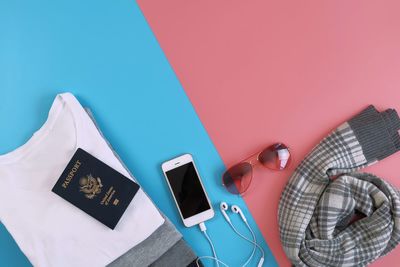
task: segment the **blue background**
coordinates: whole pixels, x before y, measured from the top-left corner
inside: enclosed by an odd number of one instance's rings
[[[251,250],[251,245],[235,235],[219,212],[219,202],[223,200],[241,206],[259,240],[264,240],[241,198],[227,193],[220,184],[220,177],[225,167],[138,7],[133,0],[110,0],[27,1],[0,1],[0,154],[7,153],[24,143],[45,121],[51,104],[56,94],[65,91],[73,92],[83,105],[91,108],[104,133],[143,187],[158,206],[173,222],[198,255],[212,255],[208,243],[196,227],[188,229],[183,226],[164,179],[160,167],[162,162],[184,153],[191,153],[194,157],[207,190],[216,210],[216,217],[208,223],[208,231],[213,240],[220,258],[229,264],[236,266],[245,261]],[[0,224],[0,266],[30,266],[29,262],[18,248],[4,226]],[[266,253],[266,266],[276,266],[275,261],[264,241],[260,241]],[[232,220],[244,234],[250,235],[237,215],[231,214]],[[213,266],[208,260],[206,265]]]

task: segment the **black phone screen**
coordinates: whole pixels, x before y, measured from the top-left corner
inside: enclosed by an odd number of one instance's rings
[[[183,217],[185,219],[202,212],[207,210],[211,208],[209,204],[205,193],[198,177],[194,166],[192,162],[186,164],[173,169],[166,172],[166,175],[171,187]]]

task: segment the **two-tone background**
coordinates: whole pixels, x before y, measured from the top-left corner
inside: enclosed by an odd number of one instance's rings
[[[369,104],[374,104],[379,108],[400,108],[400,5],[397,1],[260,1],[219,1],[147,0],[85,1],[15,0],[0,2],[0,154],[6,153],[23,144],[44,121],[55,94],[64,91],[72,91],[83,104],[91,107],[105,134],[154,201],[172,220],[198,255],[211,255],[210,248],[197,228],[189,229],[183,227],[160,169],[161,162],[183,153],[192,152],[216,210],[220,201],[241,205],[267,253],[266,266],[289,266],[278,239],[277,207],[281,191],[294,168],[314,145],[333,128]],[[257,169],[250,190],[243,198],[230,195],[221,187],[220,176],[226,167],[276,141],[282,141],[292,148],[294,159],[291,169],[280,173]],[[244,262],[252,247],[236,236],[218,213],[208,226],[220,257],[233,266]],[[0,266],[30,266],[28,262],[4,227],[0,225]],[[399,155],[395,155],[369,169],[400,187]],[[395,266],[400,256],[400,248],[376,262],[371,266]],[[232,215],[234,222],[246,234],[239,218]]]

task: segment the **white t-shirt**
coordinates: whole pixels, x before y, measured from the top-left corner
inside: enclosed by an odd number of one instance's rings
[[[73,95],[68,92],[57,96],[52,106],[47,120],[41,129],[37,131],[27,143],[15,150],[5,155],[0,155],[0,179],[1,183],[0,200],[0,219],[32,264],[36,266],[71,266],[75,267],[84,266],[105,266],[151,235],[157,228],[163,224],[164,219],[144,192],[140,189],[137,193],[114,230],[110,229],[51,191],[56,182],[77,148],[80,147],[101,160],[124,175],[133,179],[115,156],[88,115]]]

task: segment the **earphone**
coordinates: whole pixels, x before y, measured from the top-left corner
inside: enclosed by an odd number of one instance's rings
[[[263,265],[265,253],[264,252],[260,245],[257,244],[257,241],[254,233],[247,221],[246,217],[245,216],[241,210],[237,205],[232,205],[231,210],[234,213],[239,214],[241,218],[246,225],[250,232],[251,232],[253,241],[251,240],[240,233],[232,223],[227,213],[226,212],[229,208],[228,204],[225,202],[221,202],[220,205],[220,210],[223,215],[228,223],[234,231],[237,234],[242,238],[251,243],[254,245],[253,250],[250,256],[243,266],[246,266],[250,261],[253,257],[255,252],[255,249],[258,248],[262,254],[262,256],[257,266],[260,267]]]
[[[231,208],[232,212],[237,213],[235,214],[239,213],[241,217],[244,222],[247,222],[247,220],[244,215],[240,208],[236,205],[233,205]]]
[[[228,209],[229,208],[227,203],[225,202],[221,202],[220,205],[220,210],[223,215],[228,222],[229,223],[231,222],[229,217],[226,213],[226,212]]]
[[[265,253],[261,246],[257,242],[256,237],[245,216],[241,210],[238,205],[232,205],[231,210],[234,214],[239,214],[241,218],[251,233],[252,237],[252,240],[240,233],[232,223],[230,218],[227,213],[229,207],[226,202],[220,202],[220,210],[225,219],[228,223],[235,233],[245,240],[253,244],[253,249],[251,254],[244,264],[241,266],[243,267],[247,266],[250,262],[254,256],[256,248],[258,248],[262,254],[262,255],[256,267],[262,267],[264,260]],[[198,257],[196,261],[197,266],[199,267],[199,260],[203,258],[206,259],[211,259],[216,261],[218,267],[220,263],[224,266],[227,267],[229,266],[227,264],[218,259],[214,246],[210,238],[207,233],[207,229],[203,221],[199,226],[201,231],[203,232],[211,247],[213,252],[213,257],[209,256]]]

